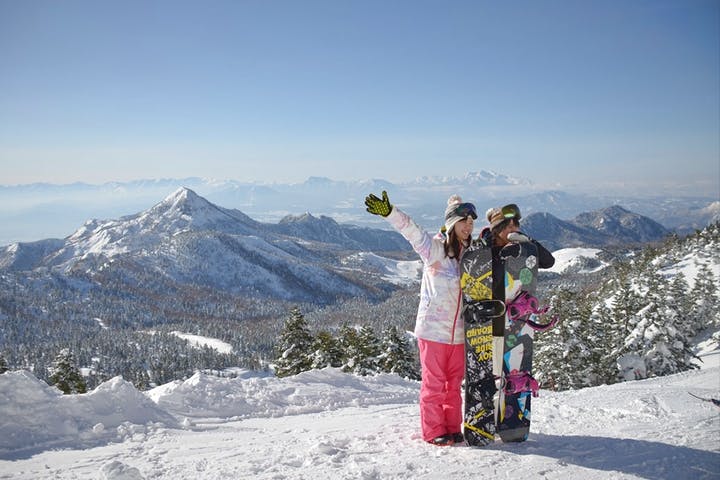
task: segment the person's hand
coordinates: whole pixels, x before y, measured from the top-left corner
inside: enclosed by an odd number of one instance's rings
[[[530,237],[529,237],[521,232],[512,232],[507,235],[507,239],[512,242],[518,243],[525,242],[529,242],[531,241]]]
[[[392,206],[389,201],[386,191],[382,191],[382,200],[373,194],[368,195],[365,200],[366,210],[370,213],[376,215],[380,215],[386,218],[390,213],[392,209]]]

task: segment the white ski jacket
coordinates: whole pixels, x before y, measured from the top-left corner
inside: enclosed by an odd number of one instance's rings
[[[408,215],[394,206],[391,212],[386,218],[393,227],[406,238],[423,261],[423,271],[420,295],[420,299],[414,332],[417,338],[447,344],[464,344],[464,327],[460,314],[462,303],[460,284],[460,263],[457,259],[446,257],[444,247],[444,236],[439,233],[433,237],[416,224]]]

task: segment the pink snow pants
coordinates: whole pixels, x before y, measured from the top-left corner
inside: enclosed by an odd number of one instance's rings
[[[455,345],[439,343],[418,338],[418,342],[422,372],[422,378],[420,394],[420,412],[423,440],[428,441],[442,435],[460,432],[463,417],[461,393],[461,385],[464,375],[464,344]]]

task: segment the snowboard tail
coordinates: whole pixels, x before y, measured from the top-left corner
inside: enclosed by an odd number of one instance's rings
[[[493,344],[492,327],[493,319],[505,314],[505,308],[503,302],[488,300],[467,302],[463,309],[462,314],[465,327],[465,348],[466,360],[465,391],[465,407],[463,421],[463,431],[466,442],[471,446],[484,446],[494,441],[496,429],[495,422],[494,396],[496,391],[495,378],[493,371]]]

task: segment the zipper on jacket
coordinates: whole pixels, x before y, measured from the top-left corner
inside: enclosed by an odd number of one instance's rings
[[[462,288],[459,287],[459,291],[458,296],[455,316],[452,328],[451,339],[451,344],[454,344],[456,326],[461,305],[462,305]],[[460,248],[460,252],[458,258],[458,280],[461,274],[461,266],[462,258],[466,250],[461,244]]]
[[[454,344],[454,335],[457,323],[460,308],[462,301],[462,290],[460,289],[459,291],[455,317],[453,324],[451,336],[451,344]]]

